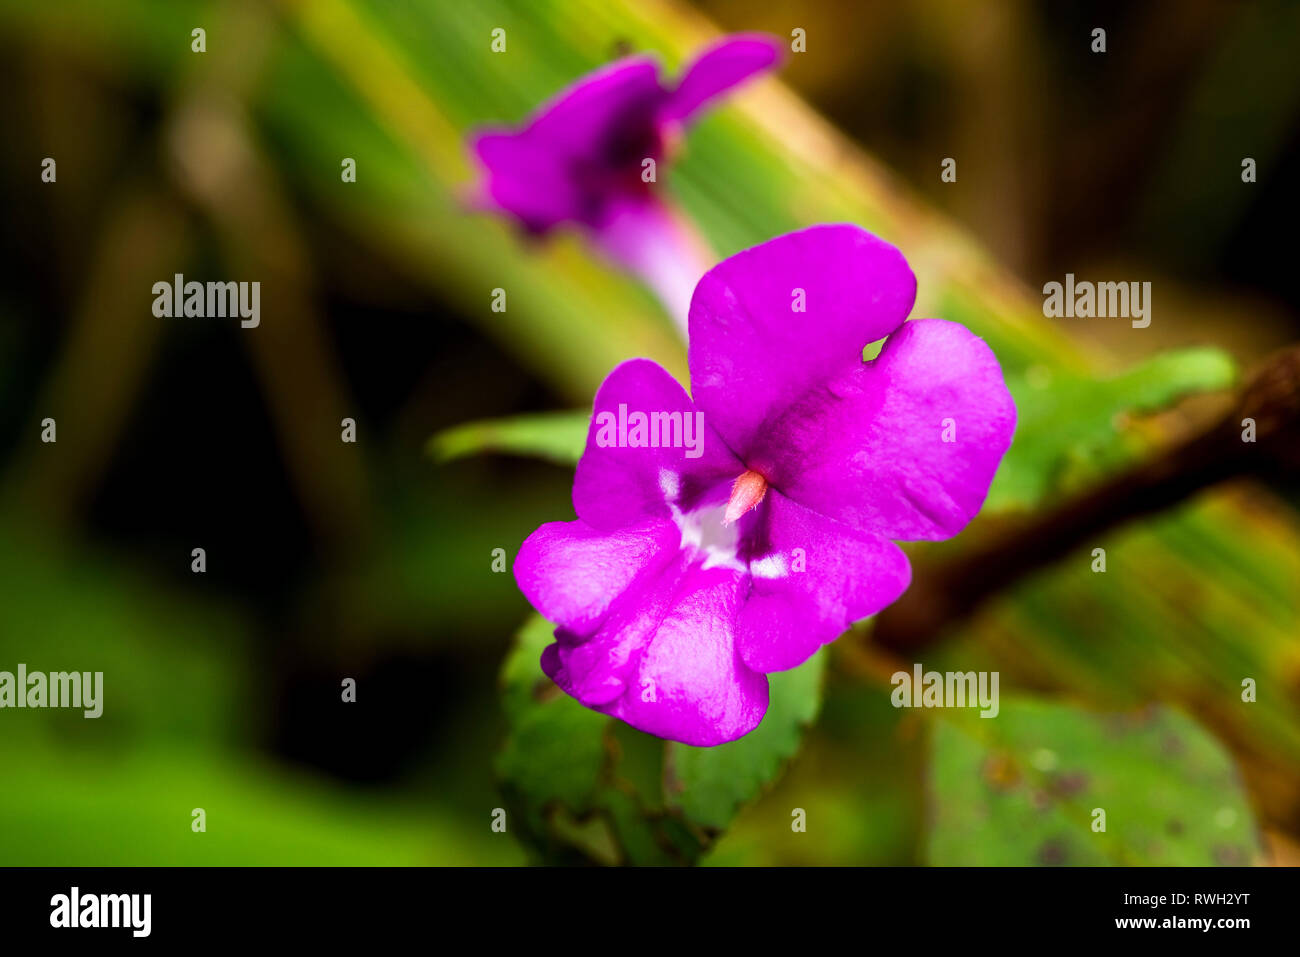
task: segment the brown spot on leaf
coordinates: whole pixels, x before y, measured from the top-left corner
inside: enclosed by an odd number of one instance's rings
[[[1020,771],[1014,760],[1010,756],[1000,753],[989,755],[980,772],[987,784],[995,790],[1004,792],[1013,788],[1020,780]]]
[[[1040,865],[1047,866],[1059,866],[1065,864],[1067,855],[1065,845],[1061,841],[1053,839],[1045,842],[1039,849],[1038,858]]]
[[[1216,864],[1223,866],[1245,866],[1249,861],[1249,854],[1244,848],[1235,845],[1215,844],[1212,850],[1212,855]]]
[[[1059,797],[1067,797],[1081,793],[1087,788],[1089,781],[1088,775],[1081,771],[1073,771],[1055,775],[1050,779],[1049,788],[1052,794]]]

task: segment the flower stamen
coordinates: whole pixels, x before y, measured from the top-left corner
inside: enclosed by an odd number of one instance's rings
[[[729,526],[760,503],[764,498],[767,488],[767,481],[759,472],[748,470],[736,479],[721,523],[725,526]]]

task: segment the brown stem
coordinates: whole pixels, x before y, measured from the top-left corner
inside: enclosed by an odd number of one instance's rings
[[[902,598],[879,615],[871,632],[873,642],[896,653],[916,651],[937,641],[949,626],[972,612],[983,601],[1019,581],[1022,577],[1059,559],[1112,528],[1143,515],[1166,509],[1225,479],[1249,475],[1264,476],[1300,473],[1300,347],[1291,347],[1271,357],[1242,388],[1232,410],[1215,424],[1158,455],[1051,509],[959,557],[916,570],[912,585]],[[1255,442],[1243,441],[1243,419],[1255,419]]]

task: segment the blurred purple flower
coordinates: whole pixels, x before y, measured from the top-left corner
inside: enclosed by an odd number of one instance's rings
[[[656,60],[646,56],[627,57],[587,76],[544,105],[520,129],[492,129],[476,132],[469,145],[485,172],[476,204],[506,212],[531,234],[542,235],[565,223],[584,227],[604,253],[651,284],[683,325],[693,286],[705,269],[689,229],[661,203],[655,194],[656,182],[645,182],[646,160],[654,160],[656,181],[661,163],[669,157],[683,124],[699,113],[708,103],[750,77],[773,66],[781,58],[777,40],[761,35],[737,35],[723,40],[698,57],[674,87],[662,82]]]
[[[692,745],[713,745],[741,737],[759,724],[768,706],[767,673],[796,667],[853,623],[891,604],[911,582],[908,559],[892,540],[940,540],[956,535],[979,510],[1015,428],[1015,408],[994,355],[984,342],[959,324],[931,318],[904,322],[915,300],[916,281],[900,251],[853,225],[828,225],[786,235],[731,257],[703,276],[691,302],[689,360],[694,401],[657,363],[636,359],[615,367],[596,394],[593,419],[572,492],[578,521],[543,525],[524,542],[514,567],[520,588],[542,615],[559,626],[541,661],[544,671],[579,702],[650,733]],[[863,361],[864,346],[888,336],[877,358]]]

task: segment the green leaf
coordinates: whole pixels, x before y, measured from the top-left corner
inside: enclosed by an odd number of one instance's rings
[[[552,639],[553,626],[535,614],[525,624],[502,669],[502,699],[511,730],[497,762],[497,771],[525,819],[528,834],[541,841],[548,830],[548,815],[555,806],[562,806],[578,818],[594,809],[609,757],[604,734],[610,718],[586,708],[558,690],[540,669],[539,656]]]
[[[507,826],[544,862],[665,865],[694,863],[704,850],[705,842],[676,811],[663,806],[661,788],[664,742],[586,708],[560,691],[540,669],[539,656],[552,639],[553,625],[534,614],[521,630],[502,670],[502,701],[511,728],[496,767],[511,811]]]
[[[480,453],[503,453],[526,457],[534,457],[562,465],[575,465],[584,450],[590,416],[586,410],[542,413],[466,423],[442,431],[429,440],[426,451],[440,463]]]
[[[1030,508],[1061,486],[1085,481],[1122,464],[1136,454],[1139,444],[1118,419],[1122,414],[1155,412],[1191,393],[1222,389],[1232,385],[1236,369],[1230,356],[1215,348],[1196,348],[1163,353],[1116,376],[1102,380],[1039,367],[1031,368],[1025,375],[1007,378],[1016,401],[1018,420],[1015,438],[992,485],[986,509]]]
[[[668,786],[670,802],[681,810],[689,822],[711,831],[727,828],[742,804],[755,798],[775,780],[798,748],[804,732],[819,712],[826,653],[822,650],[796,669],[769,675],[770,699],[768,711],[759,727],[744,738],[711,748],[700,748],[677,744],[670,745]]]
[[[1211,735],[1186,716],[1159,706],[1125,714],[1092,714],[1073,707],[1029,699],[1004,700],[998,716],[986,720],[973,711],[948,711],[934,721],[928,800],[932,827],[928,837],[928,862],[939,865],[1173,865],[1250,864],[1261,854],[1249,805],[1229,755]],[[1105,832],[1093,831],[1097,808],[1105,812]]]
[[[640,795],[624,787],[610,787],[602,794],[602,808],[608,819],[620,851],[619,861],[638,866],[669,866],[695,863],[704,849],[704,843],[677,814],[661,809],[648,808]]]
[[[770,705],[761,726],[743,739],[713,748],[696,748],[664,742],[587,709],[560,692],[541,671],[537,659],[552,637],[552,625],[534,615],[521,631],[503,669],[503,702],[511,730],[497,765],[507,799],[512,805],[511,829],[546,861],[588,860],[599,863],[670,864],[694,863],[741,806],[773,782],[798,748],[804,729],[819,711],[825,652],[820,652],[798,669],[770,676]]]

